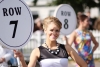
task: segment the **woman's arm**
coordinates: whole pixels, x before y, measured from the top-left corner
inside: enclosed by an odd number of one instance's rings
[[[15,50],[13,51],[14,53],[14,57],[18,58],[16,57],[18,57],[20,61],[21,65],[21,67],[27,67],[27,65],[24,59],[24,57],[22,53],[19,51]]]
[[[40,53],[39,48],[36,48],[32,51],[29,62],[28,67],[35,67],[38,57],[39,59]]]
[[[67,37],[66,39],[66,45],[65,46],[66,50],[71,58],[81,67],[88,67],[86,63],[77,53],[69,44],[68,46]]]
[[[30,56],[30,58],[28,66],[27,65],[24,59],[24,58],[23,54],[19,51],[15,51],[14,49],[14,53],[15,57],[19,57],[21,65],[21,67],[35,67],[37,59],[39,56],[39,49],[37,48],[35,48],[32,52]]]
[[[75,39],[75,36],[76,32],[75,31],[71,33],[68,39],[68,44],[71,45],[72,45]]]
[[[93,40],[94,46],[92,50],[93,53],[97,48],[99,45],[92,33],[90,31],[91,38],[92,42]]]

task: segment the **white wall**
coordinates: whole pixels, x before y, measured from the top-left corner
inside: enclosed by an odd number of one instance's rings
[[[51,10],[55,10],[56,8],[56,6],[51,6],[53,7],[30,7],[30,9],[34,14],[34,11],[36,11],[40,17],[42,19],[43,19],[49,16]]]
[[[99,15],[99,8],[95,7],[90,9],[91,17],[92,18],[98,17]]]

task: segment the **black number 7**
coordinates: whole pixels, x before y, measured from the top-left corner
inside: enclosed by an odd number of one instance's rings
[[[10,21],[10,25],[13,24],[15,24],[13,32],[12,38],[15,38],[16,31],[18,22],[18,20],[14,21]]]

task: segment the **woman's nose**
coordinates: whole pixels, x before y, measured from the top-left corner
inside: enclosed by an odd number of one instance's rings
[[[57,31],[53,31],[53,34],[57,34]]]

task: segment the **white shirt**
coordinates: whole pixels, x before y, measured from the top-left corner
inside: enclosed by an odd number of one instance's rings
[[[10,49],[6,48],[3,48],[0,44],[0,58],[3,58],[1,57],[5,58],[5,62],[1,63],[0,62],[0,67],[8,67],[8,64],[7,63],[11,57],[12,57],[13,53]]]

